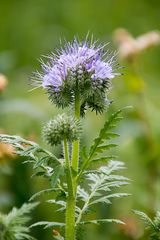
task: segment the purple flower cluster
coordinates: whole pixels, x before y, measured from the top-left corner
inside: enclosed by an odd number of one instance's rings
[[[42,66],[44,73],[40,75],[41,84],[44,88],[53,87],[55,91],[59,91],[59,89],[68,77],[70,71],[76,71],[78,68],[78,73],[81,74],[85,72],[90,74],[90,79],[95,82],[97,79],[106,80],[114,78],[117,73],[114,73],[113,69],[115,62],[115,57],[103,52],[104,46],[96,46],[96,42],[92,44],[90,41],[79,42],[75,39],[72,43],[67,43],[64,49],[63,49],[56,54],[52,54],[52,55],[48,64],[42,63]],[[79,69],[80,66],[83,70]]]
[[[105,45],[97,45],[97,43],[92,41],[87,38],[83,41],[79,41],[75,38],[73,42],[66,43],[65,47],[51,54],[47,63],[41,62],[43,72],[36,74],[33,79],[33,84],[37,87],[42,86],[46,91],[48,95],[50,100],[58,107],[63,107],[61,108],[72,106],[75,102],[78,94],[79,100],[81,104],[80,109],[82,117],[88,108],[97,113],[102,113],[106,108],[109,103],[106,93],[107,93],[110,85],[111,79],[120,74],[114,71],[118,69],[115,54],[111,54],[107,51],[105,51]]]

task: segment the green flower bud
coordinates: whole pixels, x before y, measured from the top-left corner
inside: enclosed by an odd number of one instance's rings
[[[59,144],[65,139],[71,142],[78,139],[81,131],[79,121],[76,120],[72,117],[65,115],[67,114],[61,114],[63,115],[59,115],[54,119],[50,120],[44,127],[42,133],[44,138],[46,142],[52,146],[55,145]]]

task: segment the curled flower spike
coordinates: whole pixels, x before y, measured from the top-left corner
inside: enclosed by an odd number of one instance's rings
[[[66,43],[65,47],[59,51],[55,54],[53,53],[49,58],[49,62],[47,63],[42,62],[43,73],[36,73],[36,78],[34,78],[34,84],[37,86],[41,86],[46,90],[49,95],[50,99],[59,107],[66,107],[72,104],[74,100],[76,92],[78,91],[80,95],[81,105],[81,113],[83,113],[86,107],[88,107],[97,112],[102,112],[106,105],[106,91],[109,87],[110,79],[114,78],[117,75],[121,75],[118,73],[114,73],[117,65],[114,53],[112,57],[112,55],[104,51],[104,46],[98,45],[94,42],[87,40],[87,39],[81,42],[75,38],[73,42]]]
[[[61,114],[63,115],[58,115],[55,119],[51,120],[45,125],[43,129],[42,134],[46,142],[52,146],[55,145],[59,144],[65,139],[71,142],[78,139],[81,131],[79,121],[74,119],[73,117],[70,117],[65,114]]]

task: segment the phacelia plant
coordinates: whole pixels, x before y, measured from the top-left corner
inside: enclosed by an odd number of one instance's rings
[[[54,199],[47,200],[49,203],[57,205],[57,210],[65,213],[65,218],[64,222],[50,222],[44,221],[33,224],[32,226],[43,225],[46,227],[56,227],[60,228],[60,233],[54,230],[53,233],[55,239],[73,240],[77,239],[77,229],[86,224],[96,224],[108,222],[124,223],[116,219],[95,219],[91,218],[90,213],[95,205],[101,203],[110,204],[112,198],[117,198],[127,196],[127,193],[113,193],[112,189],[128,184],[128,179],[117,174],[117,171],[124,169],[124,164],[116,159],[116,157],[108,151],[116,146],[111,140],[119,135],[114,132],[116,125],[121,119],[121,110],[111,115],[106,121],[98,136],[88,150],[81,141],[81,134],[82,130],[81,118],[85,116],[86,111],[90,109],[98,114],[106,111],[110,102],[107,97],[107,94],[111,84],[111,79],[118,75],[115,55],[105,50],[105,46],[99,45],[91,40],[79,41],[75,38],[74,41],[65,45],[64,49],[59,50],[49,56],[48,64],[42,61],[42,72],[35,73],[32,82],[35,87],[43,87],[48,94],[50,100],[59,108],[70,108],[70,114],[66,114],[59,115],[54,119],[50,120],[43,128],[43,138],[49,145],[54,146],[61,143],[63,147],[63,153],[60,158],[56,157],[53,153],[41,147],[35,142],[28,141],[18,136],[1,135],[0,140],[13,145],[19,155],[26,157],[26,161],[33,163],[34,174],[43,176],[48,179],[51,185],[50,189],[45,189],[32,196],[30,200],[33,200],[40,195],[45,193],[54,192]],[[61,233],[61,228],[64,228],[65,234],[64,239]]]

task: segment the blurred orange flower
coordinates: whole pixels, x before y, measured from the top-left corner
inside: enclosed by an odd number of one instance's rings
[[[2,92],[6,87],[8,83],[8,81],[5,75],[1,74],[0,75],[0,92]]]
[[[132,60],[143,51],[148,48],[156,45],[160,44],[160,32],[155,30],[155,31],[148,32],[135,38],[125,29],[121,28],[114,30],[113,38],[115,42],[118,46],[119,50],[119,55],[121,59],[128,60]]]
[[[15,157],[14,150],[13,146],[9,144],[4,143],[0,143],[0,160],[6,157],[12,158]]]

